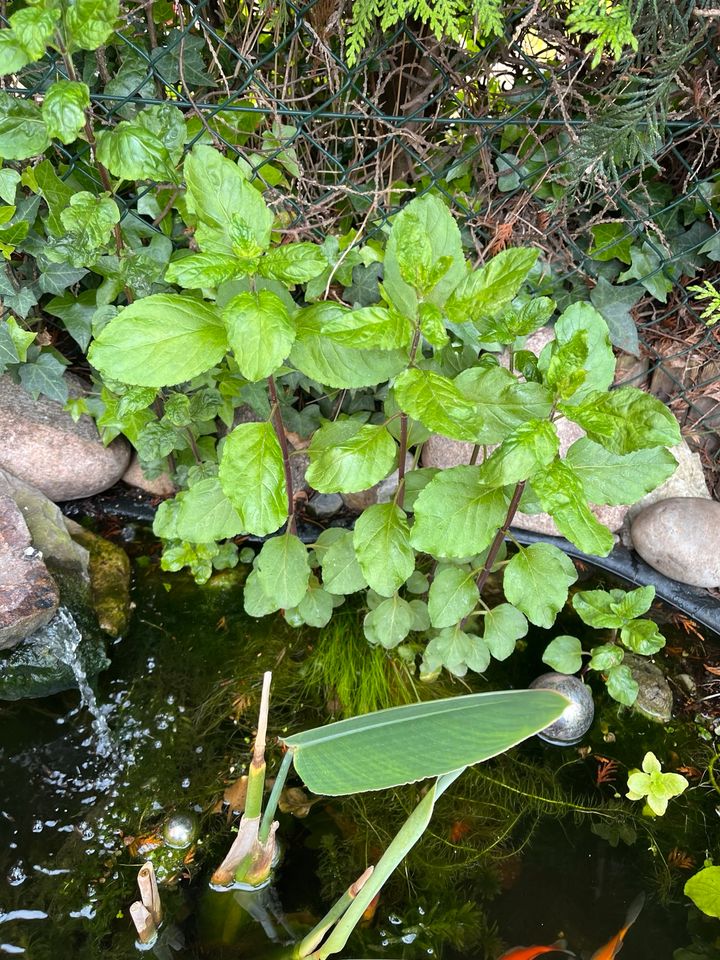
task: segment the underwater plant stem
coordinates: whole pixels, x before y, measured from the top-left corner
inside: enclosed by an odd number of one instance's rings
[[[308,957],[319,945],[328,931],[339,921],[372,874],[374,869],[371,865],[363,873],[336,902],[325,915],[303,939],[298,946],[296,955],[300,958]]]
[[[525,481],[521,481],[517,485],[513,494],[504,523],[497,532],[489,550],[485,563],[476,581],[478,590],[481,595],[488,578],[495,560],[509,528],[516,513],[525,487]]]
[[[293,759],[293,750],[287,749],[284,755],[269,797],[265,810],[263,814],[258,836],[260,843],[265,843],[268,838],[271,826],[284,785],[286,781]]]
[[[288,507],[288,516],[287,529],[289,533],[294,533],[296,528],[294,492],[289,458],[290,454],[275,383],[273,376],[268,376],[268,388],[271,404],[273,425],[281,448],[284,474],[286,486]]]

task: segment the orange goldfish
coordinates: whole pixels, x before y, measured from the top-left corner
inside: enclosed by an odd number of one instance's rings
[[[632,903],[629,908],[623,926],[618,933],[611,938],[606,944],[601,947],[592,955],[591,960],[613,960],[622,948],[625,936],[632,925],[637,919],[644,905],[645,899],[645,894],[641,892]]]
[[[526,947],[518,947],[512,948],[501,956],[498,960],[533,960],[535,958],[547,953],[563,953],[569,956],[575,956],[569,951],[564,949],[562,942],[560,942],[552,945],[542,946],[537,945]]]

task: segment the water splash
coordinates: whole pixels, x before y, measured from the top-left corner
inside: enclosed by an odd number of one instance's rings
[[[89,682],[79,651],[82,635],[72,615],[66,608],[61,606],[49,624],[42,629],[44,639],[52,653],[72,670],[81,696],[81,702],[93,717],[92,727],[96,738],[96,751],[102,757],[110,756],[112,746],[112,736],[105,716],[99,705],[95,694]]]

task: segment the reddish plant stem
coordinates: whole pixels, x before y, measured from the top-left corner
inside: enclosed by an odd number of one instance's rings
[[[517,485],[513,494],[504,523],[497,532],[491,546],[483,568],[476,582],[479,594],[481,595],[500,548],[503,542],[517,510],[525,487],[525,481],[521,481]]]
[[[407,451],[408,433],[408,419],[407,414],[402,413],[400,417],[400,444],[398,474],[398,482],[397,505],[402,509],[404,505],[405,469],[405,463]]]
[[[271,375],[268,379],[268,388],[271,404],[273,425],[281,448],[288,503],[288,518],[287,529],[289,533],[295,533],[296,524],[294,494],[290,462],[290,453],[281,412],[274,378]]]

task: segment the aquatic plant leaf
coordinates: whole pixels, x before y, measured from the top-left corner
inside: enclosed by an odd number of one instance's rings
[[[651,584],[631,591],[626,591],[619,589],[578,591],[573,597],[572,603],[574,608],[585,624],[596,628],[619,629],[631,620],[642,615],[649,610],[655,595],[655,588]]]
[[[484,640],[476,635],[466,633],[459,624],[442,629],[426,646],[421,667],[421,677],[434,676],[443,667],[454,676],[464,677],[469,669],[480,674],[488,668],[491,658],[489,649]]]
[[[431,430],[451,438],[459,440],[474,441],[482,427],[482,420],[474,403],[462,394],[453,381],[448,378],[429,371],[412,368],[401,373],[395,383],[395,398],[401,410]]]
[[[179,497],[180,505],[175,518],[176,528],[176,535],[179,539],[195,543],[206,543],[213,540],[222,540],[244,532],[241,518],[224,492],[217,477],[210,477],[196,483]]]
[[[616,505],[634,503],[672,476],[677,466],[677,462],[671,453],[662,447],[636,451],[625,455],[618,455],[584,436],[571,445],[566,455],[566,460],[580,480],[588,500],[596,504]]]
[[[556,547],[548,544],[534,544],[526,548],[521,547],[516,555],[509,561],[504,574],[504,589],[507,600],[523,612],[530,622],[538,626],[548,628],[552,626],[559,611],[567,601],[569,586],[577,580],[577,571],[569,557]]]
[[[219,467],[219,479],[223,490],[241,518],[245,531],[261,537],[274,532],[287,520],[287,496],[281,448],[274,430],[270,422],[241,424],[234,429],[225,440]]]
[[[720,917],[720,866],[706,866],[688,880],[684,887],[684,892],[700,910],[708,916],[715,917]]]
[[[590,438],[615,454],[624,455],[638,450],[661,446],[672,446],[678,444],[681,439],[678,422],[669,409],[658,399],[636,388],[622,387],[607,393],[599,392],[592,393],[579,404],[560,404],[562,414],[582,426]]]
[[[222,359],[227,349],[225,328],[218,311],[213,305],[183,295],[157,294],[141,299],[126,307],[106,325],[90,347],[88,360],[105,377],[138,386],[159,387],[174,385],[188,380],[208,370]]]
[[[633,677],[630,669],[626,664],[621,664],[612,667],[607,673],[607,689],[610,696],[618,702],[626,706],[632,706],[635,702],[637,698],[639,690],[639,686],[637,682]]]
[[[305,474],[308,483],[321,493],[354,492],[365,490],[384,479],[395,465],[398,449],[395,441],[383,425],[363,424],[356,420],[342,420],[334,422],[325,422],[314,434],[307,452],[311,462]]]
[[[351,594],[364,588],[368,585],[358,562],[353,542],[353,533],[349,531],[341,531],[331,528],[320,535],[316,549],[320,558],[323,577],[323,586],[330,593],[336,595]],[[322,552],[317,550],[318,544],[323,546]]]
[[[508,749],[554,722],[568,705],[568,701],[557,692],[540,689],[475,694],[393,708],[341,721],[284,738],[285,743],[294,751],[296,769],[310,790],[319,794],[336,796],[389,788],[435,776],[486,760]]]
[[[399,596],[395,595],[384,600],[380,603],[365,616],[363,626],[365,636],[370,643],[379,645],[391,650],[399,645],[413,628],[415,617],[413,610],[408,602]]]
[[[621,647],[613,643],[608,643],[597,646],[591,649],[591,659],[589,663],[589,667],[594,670],[605,672],[621,663],[624,657],[624,652]]]
[[[666,811],[669,800],[682,794],[689,785],[688,781],[683,775],[672,773],[663,773],[660,762],[653,752],[647,752],[642,763],[642,771],[635,769],[630,771],[627,782],[628,790],[625,796],[634,801],[645,799],[650,810],[657,816],[662,816]]]
[[[288,355],[296,336],[295,327],[287,307],[277,295],[268,290],[261,290],[256,292],[244,292],[232,298],[222,310],[222,317],[228,331],[228,341],[243,376],[251,382],[263,380],[275,372]]]
[[[542,658],[543,662],[550,666],[559,673],[568,674],[575,674],[582,667],[582,644],[578,638],[566,635],[562,635],[553,639],[546,648]]]
[[[428,599],[428,612],[432,626],[436,628],[451,627],[470,614],[478,603],[478,592],[476,582],[477,572],[465,567],[449,565],[441,565],[437,571],[429,590]]]
[[[507,659],[514,651],[517,640],[525,636],[528,631],[528,624],[524,615],[515,607],[510,604],[502,603],[486,613],[483,619],[484,627],[483,638],[494,658],[501,661]]]
[[[506,516],[509,498],[503,489],[495,489],[485,486],[481,481],[479,468],[474,466],[461,466],[444,470],[433,478],[419,494],[415,503],[415,523],[411,532],[411,542],[416,549],[440,558],[462,558],[476,555],[488,546]]]
[[[256,560],[256,570],[259,582],[266,596],[276,604],[278,608],[289,608],[298,606],[304,599],[308,588],[310,573],[307,548],[297,536],[288,533],[266,540]]]
[[[648,656],[658,652],[665,646],[665,639],[654,622],[646,619],[637,619],[629,622],[622,627],[620,636],[623,644],[629,649],[637,654]]]
[[[390,597],[404,584],[415,568],[415,553],[410,544],[410,532],[406,514],[395,503],[383,503],[369,506],[356,521],[353,539],[354,547],[361,570],[370,587],[382,596]]]
[[[322,628],[330,621],[334,607],[333,596],[324,590],[315,576],[311,575],[309,579],[307,592],[297,607],[297,611],[305,624],[317,628]]]

